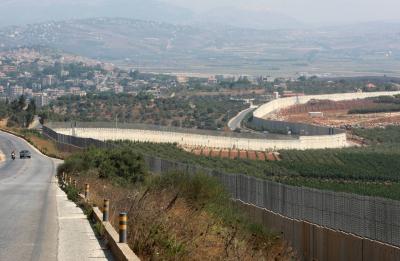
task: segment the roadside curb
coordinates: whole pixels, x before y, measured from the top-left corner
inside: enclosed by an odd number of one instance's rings
[[[92,210],[91,218],[93,218],[96,223],[101,225],[103,230],[105,239],[107,240],[107,244],[114,258],[119,261],[141,261],[132,250],[126,243],[119,243],[119,235],[110,222],[102,222],[102,213],[98,207],[94,207],[87,203],[85,198],[83,194],[78,194],[80,200],[88,207]],[[61,184],[65,186],[67,184]]]
[[[97,223],[102,224],[102,225],[104,229],[104,235],[108,242],[108,246],[109,246],[112,253],[117,260],[126,261],[138,261],[140,260],[129,247],[126,243],[118,243],[119,239],[118,238],[119,236],[117,232],[112,226],[109,222],[103,222],[102,219],[102,213],[98,207],[93,207],[93,216]]]

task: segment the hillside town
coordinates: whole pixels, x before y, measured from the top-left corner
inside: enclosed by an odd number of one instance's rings
[[[97,93],[108,92],[116,94],[124,93],[136,96],[140,91],[149,94],[156,98],[174,95],[174,90],[178,87],[192,88],[217,85],[223,82],[244,84],[250,86],[255,85],[261,81],[266,81],[267,77],[261,77],[249,79],[245,76],[231,77],[220,75],[200,78],[182,75],[154,74],[145,74],[135,70],[123,70],[111,64],[68,54],[60,54],[56,52],[22,48],[0,53],[0,100],[13,100],[23,95],[28,99],[33,99],[39,108],[48,105],[51,101],[63,96],[78,96],[83,97],[90,93]]]
[[[89,93],[98,92],[126,93],[136,95],[140,91],[145,91],[152,94],[156,97],[163,95],[170,87],[176,87],[179,83],[175,77],[163,77],[167,79],[159,79],[156,77],[150,77],[146,79],[139,79],[137,70],[127,71],[121,70],[110,64],[98,62],[93,60],[71,55],[46,54],[30,49],[19,49],[14,51],[5,53],[0,53],[0,98],[4,100],[7,99],[15,99],[22,95],[29,99],[34,99],[38,107],[42,107],[48,105],[50,101],[54,100],[60,97],[70,95],[84,97]]]

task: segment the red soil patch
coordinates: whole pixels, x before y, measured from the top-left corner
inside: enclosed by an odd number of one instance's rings
[[[240,151],[239,153],[239,157],[242,159],[247,159],[247,151]]]
[[[225,158],[229,158],[229,151],[227,150],[222,150],[221,153],[220,157]]]
[[[210,156],[213,157],[219,157],[220,155],[220,150],[212,150]]]
[[[202,155],[205,156],[209,156],[210,154],[210,150],[207,148],[203,148],[202,151]]]
[[[271,161],[277,161],[281,160],[278,152],[272,152],[266,153],[262,151],[254,151],[238,150],[234,149],[230,150],[224,149],[199,148],[186,148],[185,150],[194,154],[194,155],[201,156],[219,157],[222,158],[236,159],[240,158],[241,159],[257,160],[264,161],[266,160]]]
[[[198,156],[202,155],[202,150],[200,149],[194,149],[193,151],[192,149],[192,153]]]
[[[267,153],[267,160],[270,161],[275,161],[276,160],[272,152],[268,152],[270,153]]]
[[[238,157],[239,154],[237,150],[231,150],[230,153],[230,158],[233,159],[239,158]]]
[[[248,153],[248,159],[253,160],[257,160],[258,159],[255,151],[248,151],[247,155]]]
[[[265,153],[263,152],[256,152],[257,154],[258,159],[262,161],[265,161],[266,160]]]
[[[356,99],[358,100],[342,101],[338,101],[336,102],[328,100],[312,100],[306,104],[296,105],[283,109],[276,113],[272,118],[280,120],[305,123],[341,128],[361,127],[368,128],[374,128],[389,125],[400,125],[400,112],[386,113],[354,114],[348,114],[349,110],[354,109],[363,109],[374,108],[378,105],[371,99]],[[311,117],[308,112],[323,112],[323,117]]]

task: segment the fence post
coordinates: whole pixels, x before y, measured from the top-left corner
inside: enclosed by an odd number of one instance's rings
[[[103,212],[103,220],[104,222],[108,222],[109,220],[109,201],[108,199],[104,199]]]
[[[77,188],[77,180],[75,180],[73,181],[74,187],[76,190]]]
[[[121,212],[119,215],[119,243],[127,243],[127,213],[125,212]]]
[[[85,184],[85,199],[87,200],[89,196],[89,186],[90,188],[89,184]]]

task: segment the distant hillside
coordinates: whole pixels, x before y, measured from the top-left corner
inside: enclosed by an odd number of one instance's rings
[[[313,74],[329,72],[335,75],[395,74],[400,72],[400,24],[363,24],[339,27],[307,30],[270,30],[242,29],[234,27],[216,26],[214,28],[189,26],[139,20],[117,18],[95,18],[97,19],[72,20],[61,22],[49,22],[24,26],[16,26],[0,29],[0,49],[6,49],[21,46],[41,45],[59,49],[72,53],[93,58],[128,64],[148,70],[165,71],[185,71],[214,73],[241,73],[282,75],[288,73],[304,72]]]
[[[26,0],[2,0],[0,10],[0,26],[18,25],[43,22],[53,20],[83,19],[97,17],[121,17],[160,21],[164,22],[177,23],[188,21],[192,18],[192,14],[190,10],[178,7],[156,0],[61,0],[42,0],[38,1]]]
[[[301,23],[290,17],[268,11],[258,9],[252,10],[244,8],[240,9],[227,7],[195,13],[191,10],[173,5],[165,1],[157,0],[51,0],[42,0],[38,1],[26,0],[2,0],[0,8],[0,27],[44,22],[51,20],[58,21],[72,19],[86,19],[96,17],[121,17],[131,19],[138,19],[180,24],[189,24],[189,25],[206,23],[214,25],[219,24],[258,29],[271,29],[298,28]]]
[[[210,10],[194,17],[194,21],[204,24],[213,24],[226,25],[244,28],[249,28],[263,30],[276,30],[306,28],[305,24],[293,18],[285,15],[273,12],[269,10],[250,8],[244,8],[224,7]]]

